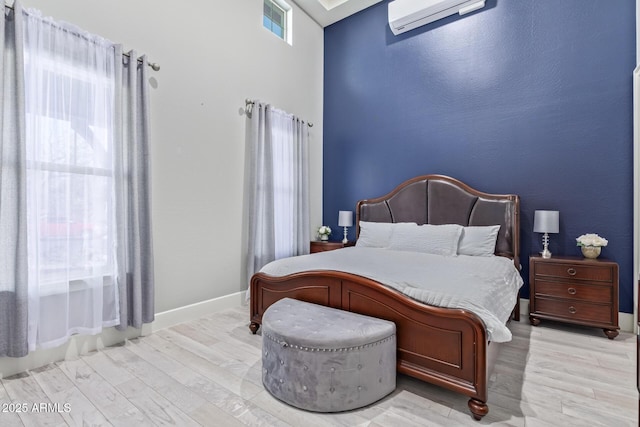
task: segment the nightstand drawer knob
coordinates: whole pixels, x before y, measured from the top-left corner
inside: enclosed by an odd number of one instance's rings
[[[577,273],[576,270],[573,268],[569,268],[568,270],[567,268],[567,273],[571,276],[577,275],[575,274]]]
[[[575,295],[577,292],[578,291],[574,288],[571,287],[567,289],[567,292],[572,295]]]
[[[569,309],[568,309],[571,314],[575,314],[577,310],[576,309],[575,307],[571,306],[570,305]]]

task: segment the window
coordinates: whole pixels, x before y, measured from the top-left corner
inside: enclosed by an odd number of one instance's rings
[[[263,26],[280,38],[291,44],[291,6],[280,0],[264,0],[263,15]]]
[[[31,195],[28,210],[32,226],[30,230],[32,247],[37,249],[32,255],[37,261],[39,282],[41,293],[56,292],[57,288],[66,288],[69,282],[113,275],[114,270],[114,226],[112,200],[113,186],[113,137],[110,127],[113,120],[112,106],[114,89],[113,81],[93,70],[68,67],[61,61],[56,65],[41,58],[35,65],[31,66],[30,55],[26,54],[26,63],[26,105],[28,177],[27,187]]]

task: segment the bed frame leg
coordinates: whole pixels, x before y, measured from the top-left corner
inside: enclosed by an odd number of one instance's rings
[[[255,322],[251,322],[249,326],[250,331],[255,335],[257,332],[260,326],[261,325]]]
[[[485,402],[472,398],[468,402],[468,406],[472,414],[474,419],[479,421],[488,413],[489,409]]]

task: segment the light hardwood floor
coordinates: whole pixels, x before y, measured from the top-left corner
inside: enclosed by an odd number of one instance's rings
[[[338,414],[319,414],[302,411],[277,401],[264,390],[261,384],[260,335],[251,335],[248,329],[248,308],[240,307],[189,322],[83,356],[3,379],[0,394],[1,409],[17,409],[8,406],[9,402],[25,404],[27,412],[0,412],[0,426],[104,425],[125,426],[169,425],[180,426],[382,426],[483,425],[546,426],[638,426],[638,395],[635,382],[635,335],[623,333],[613,341],[606,339],[600,330],[567,326],[545,322],[537,327],[531,327],[526,319],[509,324],[515,338],[503,347],[490,383],[489,402],[490,413],[480,422],[473,421],[467,409],[467,398],[405,376],[399,376],[397,389],[390,396],[366,408]],[[39,407],[43,403],[53,404],[53,408]]]

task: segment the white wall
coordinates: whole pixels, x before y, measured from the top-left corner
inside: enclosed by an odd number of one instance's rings
[[[86,30],[123,44],[125,49],[135,49],[162,67],[158,72],[150,71],[151,91],[151,134],[153,219],[156,289],[156,314],[239,292],[248,286],[241,278],[244,271],[242,241],[244,142],[245,116],[240,114],[246,98],[261,99],[313,123],[311,130],[311,225],[315,228],[321,224],[322,199],[323,30],[293,3],[293,46],[288,45],[262,27],[262,0],[200,0],[178,1],[156,0],[22,0],[23,7],[40,9],[46,16],[72,23]],[[14,364],[17,368],[8,369],[0,362],[0,377],[15,369],[27,369],[31,364]]]
[[[239,114],[246,98],[260,98],[313,123],[311,130],[311,225],[321,225],[322,163],[323,30],[293,3],[293,47],[262,28],[262,0],[193,0],[180,2],[161,0],[55,0],[22,0],[23,7],[33,7],[56,19],[66,21],[146,54],[151,62],[157,62],[162,70],[149,73],[157,88],[151,89],[153,219],[156,284],[156,311],[160,312],[239,291],[247,286],[239,280],[243,270],[242,235],[244,142],[245,117]]]

